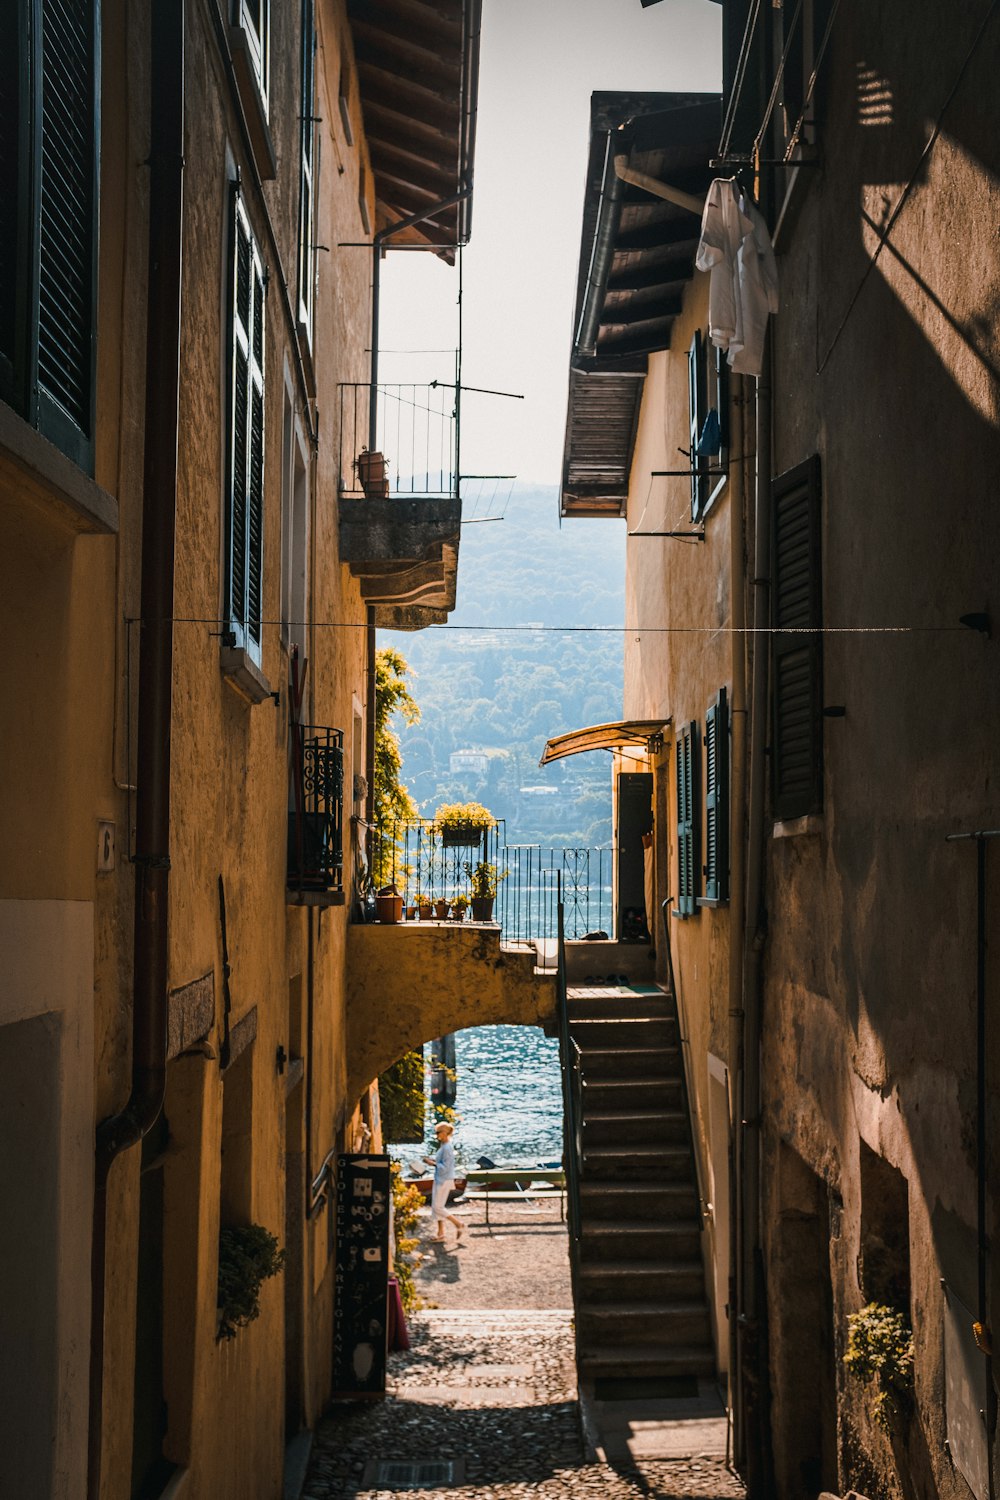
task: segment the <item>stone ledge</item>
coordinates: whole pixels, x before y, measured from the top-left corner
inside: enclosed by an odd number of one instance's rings
[[[212,1028],[215,1016],[214,973],[210,973],[168,994],[167,1033],[167,1061],[172,1060],[196,1044],[205,1040]]]
[[[62,452],[26,422],[10,407],[0,401],[0,484],[45,510],[72,533],[115,534],[119,530],[118,501],[101,487]]]

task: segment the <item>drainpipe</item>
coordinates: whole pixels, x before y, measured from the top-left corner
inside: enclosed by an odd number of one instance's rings
[[[147,298],[147,344],[142,542],[140,660],[138,718],[131,1094],[123,1110],[99,1124],[96,1140],[88,1484],[89,1500],[98,1500],[101,1486],[107,1210],[107,1182],[116,1156],[141,1140],[160,1114],[165,1090],[172,650],[183,212],[184,86],[184,7],[175,0],[155,0],[151,7],[149,268]]]
[[[744,1458],[749,1500],[762,1500],[767,1492],[765,1408],[766,1372],[760,1365],[765,1311],[759,1285],[760,1203],[760,1125],[761,960],[766,933],[764,902],[764,828],[769,672],[768,628],[770,624],[771,340],[768,334],[756,394],[755,549],[752,584],[754,641],[750,704],[750,740],[743,987],[743,1094],[739,1122],[741,1145],[740,1211],[737,1226],[740,1242],[737,1266],[737,1338],[742,1401],[737,1428],[738,1449]]]
[[[745,935],[745,830],[747,795],[747,740],[745,594],[745,455],[747,382],[737,376],[731,415],[731,451],[740,456],[732,471],[730,498],[730,614],[732,630],[731,757],[731,781],[729,1011],[728,1060],[730,1079],[729,1265],[728,1270],[729,1407],[731,1413],[742,1406],[737,1339],[737,1315],[738,1183],[742,1162],[741,1120],[743,1087],[743,958]]]

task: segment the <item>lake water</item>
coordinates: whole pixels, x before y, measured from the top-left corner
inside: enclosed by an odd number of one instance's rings
[[[467,1029],[456,1033],[457,1094],[455,1109],[460,1118],[456,1127],[455,1142],[459,1162],[472,1166],[480,1155],[486,1155],[499,1165],[508,1161],[550,1161],[562,1158],[562,1101],[558,1039],[546,1037],[539,1028],[499,1025]],[[434,1119],[428,1108],[427,1139],[432,1139]]]

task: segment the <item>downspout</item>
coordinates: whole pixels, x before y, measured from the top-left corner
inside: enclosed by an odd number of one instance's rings
[[[754,642],[750,704],[750,740],[743,990],[743,1098],[739,1121],[742,1175],[738,1188],[742,1195],[738,1228],[741,1240],[737,1268],[737,1334],[742,1405],[737,1433],[744,1462],[749,1500],[763,1500],[767,1490],[764,1382],[759,1363],[763,1314],[758,1287],[760,1232],[760,1128],[761,960],[766,934],[764,902],[764,824],[768,722],[771,539],[770,535],[771,449],[771,338],[767,335],[756,395],[755,534],[754,572],[752,577]]]
[[[729,1012],[728,1050],[730,1123],[728,1312],[729,1370],[729,1411],[734,1413],[742,1405],[737,1340],[737,1313],[738,1184],[742,1162],[741,1120],[743,1099],[743,958],[745,935],[745,851],[747,792],[747,746],[745,572],[744,467],[747,385],[742,377],[737,377],[730,417],[732,433],[730,450],[740,456],[732,469],[730,504],[730,615],[732,632],[731,755],[731,778]]]
[[[108,1176],[114,1159],[146,1134],[162,1110],[166,1071],[171,693],[183,217],[184,87],[184,7],[175,0],[154,0],[151,11],[149,248],[141,585],[140,674],[138,712],[132,1031],[132,1088],[123,1110],[99,1124],[96,1141],[94,1223],[92,1257],[92,1311],[88,1485],[90,1500],[100,1496],[103,1429],[104,1342]]]

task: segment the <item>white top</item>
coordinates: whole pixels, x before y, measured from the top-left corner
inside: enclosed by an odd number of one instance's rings
[[[710,272],[709,303],[709,336],[713,345],[728,351],[728,363],[735,373],[760,375],[768,315],[778,311],[778,279],[775,259],[765,221],[753,201],[740,192],[735,179],[714,179],[707,194],[695,264],[698,269]]]
[[[440,1145],[435,1155],[434,1182],[439,1183],[455,1181],[455,1151],[450,1139]]]

